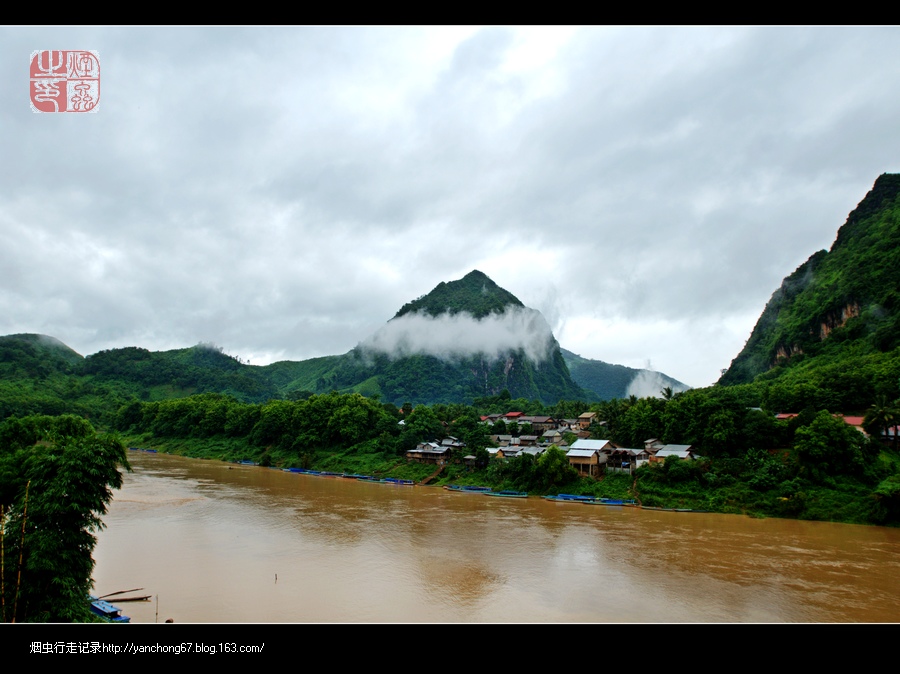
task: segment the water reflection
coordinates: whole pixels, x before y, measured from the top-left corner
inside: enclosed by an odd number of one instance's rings
[[[122,606],[137,623],[172,618],[179,622],[268,622],[639,621],[644,622],[897,621],[900,531],[892,529],[706,514],[682,514],[542,501],[493,499],[474,494],[458,494],[435,488],[399,487],[287,473],[270,469],[131,452],[134,468],[112,505],[97,550],[96,588],[100,594],[141,585],[159,601]]]

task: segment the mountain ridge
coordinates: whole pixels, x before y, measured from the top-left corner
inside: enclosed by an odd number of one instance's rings
[[[278,397],[296,398],[334,390],[381,397],[384,402],[444,403],[467,402],[507,390],[515,398],[537,399],[550,405],[562,400],[597,400],[629,396],[629,386],[649,371],[585,359],[560,347],[544,317],[476,269],[459,280],[439,283],[431,292],[405,304],[385,326],[399,332],[375,345],[369,338],[345,354],[297,361],[281,361],[263,366],[249,365],[209,344],[157,352],[137,347],[109,348],[83,358],[54,337],[26,334],[0,338],[0,346],[7,345],[8,360],[29,357],[29,365],[21,373],[46,374],[55,369],[62,373],[89,377],[146,400],[200,393],[224,393],[244,402],[259,402]],[[68,355],[49,370],[37,366],[38,347]],[[659,386],[652,378],[649,394],[656,395],[666,384],[677,391],[688,387],[660,373]],[[426,350],[436,331],[443,336],[438,349]],[[457,349],[443,354],[441,348]],[[10,351],[9,344],[21,344]]]
[[[785,278],[768,301],[746,343],[719,380],[718,385],[746,384],[756,380],[802,380],[817,387],[827,386],[832,392],[832,406],[840,405],[848,409],[861,406],[866,398],[877,393],[896,397],[896,374],[900,373],[900,268],[893,262],[900,247],[900,174],[881,174],[840,228],[830,249],[817,251]],[[852,382],[852,377],[866,381]]]

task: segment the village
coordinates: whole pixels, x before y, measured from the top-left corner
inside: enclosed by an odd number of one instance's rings
[[[620,447],[609,440],[591,438],[591,426],[602,427],[607,422],[596,419],[596,412],[585,412],[577,418],[557,420],[547,416],[529,416],[517,411],[502,414],[483,415],[480,422],[494,429],[498,426],[514,433],[491,434],[492,447],[485,448],[491,458],[508,460],[528,453],[536,458],[553,444],[565,452],[569,462],[581,475],[596,478],[607,472],[633,473],[635,469],[645,464],[665,461],[669,455],[688,460],[695,458],[692,445],[665,444],[656,438],[646,440],[643,448]],[[463,450],[466,445],[456,438],[447,436],[440,441],[422,442],[405,454],[408,459],[422,463],[443,465],[450,460],[451,452]],[[471,454],[464,457],[466,465],[474,466],[477,458]]]
[[[592,438],[591,428],[602,428],[607,422],[597,419],[597,412],[586,412],[574,419],[556,419],[546,416],[528,416],[521,412],[514,411],[504,414],[481,415],[481,423],[494,429],[498,426],[508,432],[490,435],[493,446],[485,448],[490,458],[509,460],[527,453],[536,458],[553,445],[564,451],[570,464],[582,476],[598,478],[608,472],[631,473],[643,465],[661,463],[671,456],[684,460],[699,459],[695,446],[680,444],[667,444],[656,438],[647,439],[642,448],[621,447],[609,440]],[[451,452],[465,450],[465,443],[454,437],[448,436],[439,441],[422,442],[406,453],[406,458],[420,463],[443,465],[450,460]],[[865,436],[864,417],[835,415]],[[476,456],[469,454],[462,459],[469,466],[476,466]],[[791,412],[774,415],[778,420],[786,420],[798,415]]]

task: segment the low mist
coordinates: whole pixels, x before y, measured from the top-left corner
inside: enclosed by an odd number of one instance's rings
[[[665,387],[670,386],[673,392],[677,392],[687,390],[684,386],[679,386],[660,373],[652,370],[652,366],[649,359],[646,364],[646,369],[640,370],[629,385],[626,391],[626,396],[634,395],[638,398],[652,397],[663,398],[662,392]]]
[[[530,360],[538,364],[548,358],[555,339],[549,325],[540,312],[528,308],[510,307],[502,314],[493,314],[478,320],[468,313],[446,314],[435,317],[419,313],[406,315],[392,320],[360,344],[361,349],[384,353],[394,359],[417,354],[434,356],[446,360],[482,354],[490,360],[495,360],[507,352],[522,349]]]

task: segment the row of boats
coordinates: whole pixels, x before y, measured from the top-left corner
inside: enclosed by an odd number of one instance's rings
[[[579,503],[590,505],[633,507],[648,510],[676,512],[690,512],[701,513],[710,511],[684,508],[668,508],[645,506],[638,504],[635,499],[621,499],[580,495],[562,493],[555,495],[548,495],[540,497],[545,500],[558,502]],[[476,493],[491,496],[517,498],[527,498],[529,493],[509,490],[495,491],[488,487],[474,486],[446,485],[444,489],[455,492],[466,493]]]
[[[682,508],[668,508],[644,506],[637,503],[635,499],[621,499],[570,494],[562,494],[542,496],[545,500],[560,502],[581,503],[589,505],[632,507],[650,510],[676,512],[708,512],[710,511]],[[374,476],[323,471],[299,468],[284,468],[283,471],[288,472],[338,478],[349,479],[402,486],[415,486],[415,481],[396,478],[379,478]],[[528,498],[529,494],[523,491],[507,490],[500,490],[496,491],[489,487],[470,485],[444,485],[444,490],[461,493],[472,493],[501,498]]]
[[[457,485],[445,485],[444,489],[450,491],[468,493],[476,493],[488,496],[511,498],[527,498],[529,493],[520,491],[508,490],[504,490],[494,491],[491,487],[471,486],[467,485],[463,486]]]
[[[569,494],[560,494],[552,496],[541,496],[546,500],[565,502],[575,502],[596,505],[636,505],[634,500],[602,498]],[[488,487],[472,486],[448,485],[443,488],[453,492],[472,493],[477,493],[489,496],[513,498],[525,498],[529,496],[527,492],[508,490],[495,491]]]
[[[394,478],[381,478],[369,475],[355,474],[350,474],[299,468],[284,468],[284,472],[296,473],[327,477],[347,479],[400,486],[412,486],[416,484],[413,480]]]

